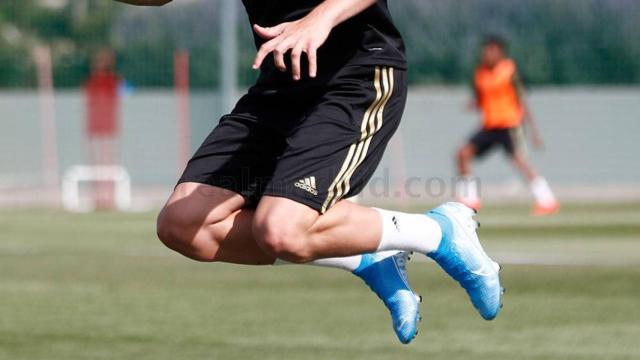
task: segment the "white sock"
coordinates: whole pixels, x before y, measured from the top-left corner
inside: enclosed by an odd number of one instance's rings
[[[549,206],[554,205],[557,201],[552,191],[549,186],[547,180],[539,176],[530,182],[530,189],[537,203],[543,206]]]
[[[356,256],[342,257],[319,259],[302,265],[309,265],[314,266],[336,268],[345,270],[351,272],[355,271],[360,265],[362,260],[363,255],[354,255]],[[392,256],[398,253],[398,251],[385,251],[383,252],[378,252],[373,255],[379,260]],[[295,264],[279,259],[277,259],[273,265],[295,265]]]
[[[422,214],[410,214],[380,209],[375,209],[380,213],[382,224],[382,235],[378,249],[378,251],[398,250],[407,251],[415,251],[423,254],[427,254],[437,250],[440,244],[442,236],[442,231],[439,224],[434,220],[429,217]]]
[[[306,264],[305,265],[317,266],[322,267],[328,267],[342,269],[347,271],[352,272],[358,268],[360,264],[362,259],[362,255],[356,255],[354,256],[334,258],[319,259]]]
[[[456,184],[456,197],[466,203],[471,204],[475,204],[480,201],[479,190],[479,184],[477,178],[466,176],[459,178]]]

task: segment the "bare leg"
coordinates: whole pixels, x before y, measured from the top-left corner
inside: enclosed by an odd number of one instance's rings
[[[471,179],[471,165],[476,153],[476,149],[474,145],[470,143],[467,143],[460,148],[457,153],[457,157],[458,173],[460,177],[456,185],[456,199],[468,206],[477,210],[480,208],[480,204],[479,185],[476,179]]]
[[[221,188],[195,183],[183,183],[177,187],[158,217],[158,235],[162,242],[170,248],[192,259],[207,262],[215,261],[251,265],[272,265],[277,257],[299,263],[321,258],[356,255],[375,251],[380,241],[380,221],[376,210],[359,206],[351,202],[341,201],[322,217],[314,210],[288,199],[265,197],[265,201],[261,202],[262,226],[254,226],[254,210],[245,209],[245,198],[235,193]],[[258,240],[254,235],[254,231],[259,234]],[[317,248],[327,249],[320,253]]]
[[[461,176],[466,176],[470,175],[471,171],[471,163],[475,155],[475,147],[471,144],[466,144],[460,148],[457,153],[457,157],[458,173]]]
[[[224,189],[193,183],[186,183],[178,186],[159,216],[158,221],[158,236],[168,247],[190,258],[200,261],[216,261],[252,265],[273,264],[276,258],[295,263],[306,263],[319,259],[353,256],[371,252],[393,250],[419,251],[426,254],[436,249],[442,236],[439,224],[426,216],[385,211],[365,207],[346,201],[340,201],[321,217],[315,210],[289,199],[265,196],[261,201],[256,211],[244,209],[245,200],[239,195]]]
[[[515,166],[521,173],[526,180],[532,194],[535,199],[536,205],[533,211],[533,215],[548,215],[556,213],[559,209],[559,204],[549,185],[545,179],[537,173],[533,167],[529,164],[524,155],[520,153],[516,153],[513,157],[513,162]]]
[[[253,229],[253,233],[257,243],[269,253],[275,254],[278,258],[297,263],[304,263],[318,259],[336,257],[343,257],[377,251],[382,233],[382,226],[378,211],[346,201],[340,201],[325,214],[321,216],[314,210],[306,206],[285,198],[271,197],[266,196],[261,201],[256,212]]]
[[[517,152],[512,156],[512,161],[514,165],[519,171],[525,179],[529,182],[533,181],[538,175],[534,168],[531,166],[524,155],[518,152]]]
[[[178,186],[159,215],[157,228],[160,240],[170,248],[186,256],[199,261],[217,261],[241,264],[258,265],[270,265],[275,261],[275,257],[266,253],[258,247],[252,235],[253,210],[242,209],[245,205],[245,199],[238,194],[221,188],[195,183],[183,183]]]

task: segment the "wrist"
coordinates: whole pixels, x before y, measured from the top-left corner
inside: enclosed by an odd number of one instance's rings
[[[320,26],[327,28],[330,30],[339,24],[342,20],[340,17],[340,13],[333,11],[333,8],[331,7],[320,5],[313,10],[309,15],[313,20],[316,23]]]

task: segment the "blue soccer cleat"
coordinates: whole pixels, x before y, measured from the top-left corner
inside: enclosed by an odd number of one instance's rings
[[[427,255],[437,262],[440,266],[466,290],[473,305],[484,319],[491,320],[497,316],[502,306],[501,298],[504,291],[500,284],[499,273],[500,267],[497,263],[490,259],[483,249],[476,234],[476,230],[479,225],[473,218],[476,211],[462,204],[451,202],[429,211],[426,215],[438,222],[441,226],[443,237],[438,249]]]
[[[406,265],[408,258],[408,254],[404,252],[399,252],[391,256],[382,254],[364,254],[360,266],[353,273],[362,279],[383,302],[390,312],[394,330],[399,340],[404,344],[410,343],[417,335],[417,325],[420,320],[419,305],[421,298],[411,290],[406,273]]]

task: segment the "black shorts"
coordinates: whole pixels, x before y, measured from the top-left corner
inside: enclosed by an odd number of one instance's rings
[[[495,129],[484,129],[480,130],[473,135],[468,142],[474,146],[476,157],[481,157],[488,153],[494,146],[500,146],[509,156],[513,156],[515,153],[523,150],[522,130],[519,126],[515,128]]]
[[[238,103],[232,113],[223,117],[189,162],[179,182],[196,182],[224,188],[240,194],[249,200],[249,206],[256,206],[263,195],[287,198],[306,205],[322,213],[341,199],[356,195],[364,188],[380,162],[387,144],[399,125],[406,101],[407,84],[405,71],[387,67],[350,66],[342,69],[320,86],[317,81],[308,86],[303,83],[281,88],[253,87]]]

